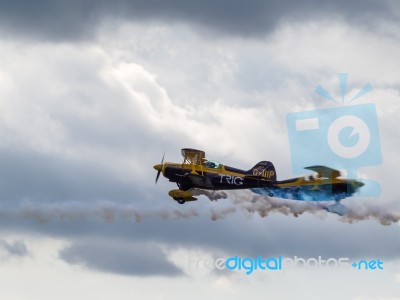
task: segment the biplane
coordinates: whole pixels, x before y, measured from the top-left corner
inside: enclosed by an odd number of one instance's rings
[[[220,190],[249,189],[258,194],[288,199],[310,201],[327,201],[332,200],[339,201],[354,194],[364,184],[356,180],[340,178],[341,174],[340,171],[323,166],[312,166],[304,168],[313,171],[315,175],[294,178],[286,180],[278,181],[274,165],[269,161],[260,161],[253,167],[247,171],[223,165],[216,161],[206,159],[204,151],[189,148],[185,148],[181,150],[183,158],[183,163],[176,163],[164,162],[164,155],[160,164],[155,165],[153,169],[157,170],[156,184],[161,173],[171,182],[175,182],[179,188],[169,191],[169,195],[180,204],[190,201],[197,200],[191,191],[194,188],[210,190]]]
[[[239,169],[223,165],[217,161],[205,159],[205,151],[187,148],[181,150],[183,161],[181,164],[177,163],[164,162],[164,156],[161,163],[154,166],[157,171],[156,184],[161,173],[171,182],[175,182],[179,189],[170,190],[168,195],[181,204],[190,201],[197,200],[190,191],[192,188],[196,188],[210,190],[221,190],[244,189],[273,187],[273,183],[276,179],[275,169],[272,163],[268,161],[261,161],[248,171],[244,171]]]

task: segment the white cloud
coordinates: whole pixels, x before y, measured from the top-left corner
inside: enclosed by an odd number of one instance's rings
[[[152,167],[166,150],[168,160],[180,160],[179,148],[186,146],[202,148],[213,158],[227,164],[247,169],[260,160],[272,160],[276,166],[280,180],[292,175],[285,122],[286,112],[323,107],[326,103],[312,92],[318,83],[326,87],[335,95],[339,94],[337,72],[349,72],[349,88],[352,94],[367,81],[376,86],[373,93],[362,101],[374,101],[378,107],[384,163],[361,171],[367,176],[381,181],[385,197],[393,202],[398,200],[397,184],[399,176],[393,169],[398,161],[399,131],[397,124],[399,75],[398,40],[339,23],[310,23],[286,24],[267,38],[253,39],[199,35],[183,24],[106,24],[93,42],[62,44],[7,40],[0,43],[1,69],[0,74],[0,150],[5,151],[41,154],[45,158],[40,166],[23,163],[12,186],[4,183],[3,194],[12,189],[29,193],[32,178],[21,176],[38,170],[37,177],[60,161],[60,166],[46,178],[59,178],[54,186],[56,196],[66,189],[72,193],[67,196],[73,199],[82,190],[88,199],[105,197],[102,188],[107,187],[109,201],[128,200],[145,195],[162,208],[176,205],[159,196],[167,190],[168,183],[157,190],[152,188],[155,174]],[[37,261],[25,262],[23,266],[27,289],[13,296],[18,276],[13,264],[8,265],[0,274],[7,289],[3,294],[10,299],[42,297],[46,289],[40,286],[39,278],[49,278],[48,284],[58,290],[47,291],[47,298],[76,296],[75,289],[90,299],[94,290],[104,298],[109,297],[115,292],[123,298],[138,295],[154,298],[183,298],[188,290],[195,291],[193,298],[204,299],[217,292],[224,297],[237,287],[237,299],[247,291],[255,299],[271,295],[277,297],[284,293],[287,297],[297,295],[296,289],[281,291],[290,283],[302,287],[314,281],[320,282],[319,296],[326,295],[327,282],[354,276],[335,272],[326,280],[319,275],[302,272],[267,279],[278,285],[265,293],[265,282],[238,282],[229,277],[208,277],[207,269],[195,274],[181,263],[191,255],[198,255],[208,260],[212,254],[204,249],[190,248],[194,236],[198,245],[205,241],[218,247],[222,241],[211,241],[206,235],[215,238],[219,233],[235,252],[236,243],[246,243],[267,236],[268,248],[281,249],[273,243],[279,234],[284,233],[292,239],[288,245],[297,247],[291,251],[307,251],[323,240],[333,251],[343,251],[337,241],[344,243],[354,238],[352,233],[361,233],[360,244],[367,245],[372,231],[389,245],[375,245],[377,250],[392,255],[397,244],[389,242],[395,233],[368,222],[367,226],[340,224],[332,217],[324,220],[276,218],[268,221],[254,217],[246,221],[240,217],[229,223],[208,223],[208,214],[201,214],[200,218],[207,216],[207,220],[183,229],[164,222],[147,223],[138,229],[123,227],[125,234],[133,239],[141,232],[153,234],[152,239],[177,237],[172,243],[187,238],[191,240],[178,249],[170,250],[170,260],[191,276],[172,280],[156,278],[132,280],[73,267],[55,258],[54,254],[66,244],[52,241],[32,248]],[[362,277],[354,287],[341,280],[352,298],[358,287],[381,280]],[[53,234],[78,234],[65,224],[56,222]],[[227,229],[246,235],[243,239],[223,236]],[[115,227],[108,227],[104,235],[120,234],[117,220]],[[120,196],[120,189],[127,186],[134,188]],[[325,232],[341,234],[334,241]],[[209,209],[208,205],[199,203],[198,210]],[[111,279],[115,285],[107,291],[107,284]],[[95,175],[106,175],[105,180],[99,180]],[[87,184],[87,177],[93,177],[92,185]],[[38,199],[54,197],[46,193]],[[11,176],[3,170],[5,179]],[[368,287],[374,292],[379,288]]]

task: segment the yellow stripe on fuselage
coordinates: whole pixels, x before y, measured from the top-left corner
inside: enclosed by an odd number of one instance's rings
[[[165,163],[165,167],[170,167],[179,168],[186,171],[191,172],[193,170],[199,174],[206,173],[218,174],[229,175],[239,177],[243,177],[246,175],[244,172],[242,173],[227,171],[223,165],[217,169],[212,168],[208,168],[202,165],[181,164],[177,163]],[[301,186],[313,186],[327,184],[331,184],[348,183],[348,180],[344,179],[337,178],[333,179],[324,179],[308,180],[304,180],[304,177],[298,177],[295,181],[286,183],[277,183],[274,185],[281,188],[285,188]]]
[[[311,186],[327,184],[333,184],[346,183],[349,181],[348,180],[336,178],[334,179],[326,179],[308,180],[304,180],[304,178],[302,177],[298,177],[296,181],[285,183],[277,183],[276,186],[283,188],[297,186],[304,186],[311,185]]]
[[[171,167],[178,168],[192,172],[194,166],[194,171],[201,175],[202,172],[207,173],[220,174],[236,176],[237,177],[244,177],[246,173],[242,173],[227,171],[223,165],[222,164],[221,168],[216,169],[212,168],[208,168],[202,165],[196,165],[192,166],[191,164],[187,164],[169,163],[165,163],[165,167]]]

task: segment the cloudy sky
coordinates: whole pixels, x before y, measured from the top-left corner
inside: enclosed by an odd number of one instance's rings
[[[400,163],[398,116],[400,112],[400,7],[397,1],[359,0],[342,1],[316,0],[285,1],[271,0],[239,1],[122,0],[110,1],[48,1],[0,1],[0,259],[1,297],[9,299],[131,299],[136,296],[151,299],[202,299],[206,298],[239,299],[245,297],[283,299],[400,299],[400,228],[396,222],[389,224],[386,220],[398,220],[400,215],[397,167]],[[374,89],[353,104],[375,103],[378,117],[382,164],[360,168],[359,175],[380,182],[381,197],[359,197],[342,201],[368,218],[359,221],[313,210],[295,217],[291,210],[277,209],[266,216],[257,212],[269,201],[259,200],[251,192],[229,193],[228,198],[215,201],[200,195],[199,201],[181,206],[170,199],[166,193],[175,186],[163,178],[154,186],[155,172],[152,166],[160,161],[165,151],[167,161],[181,161],[180,148],[191,147],[205,150],[208,157],[239,168],[248,169],[262,159],[275,163],[279,180],[293,176],[286,118],[287,113],[338,107],[314,92],[319,84],[335,98],[341,99],[338,73],[348,73],[347,91],[350,98],[369,82]],[[385,267],[383,271],[356,271],[351,268],[296,268],[274,273],[256,273],[248,277],[239,272],[219,271],[207,265],[216,258],[234,256],[286,256],[364,259],[382,259]]]

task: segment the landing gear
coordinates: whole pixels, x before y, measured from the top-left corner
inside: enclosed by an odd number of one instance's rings
[[[169,192],[169,196],[171,197],[180,204],[183,204],[189,201],[194,201],[198,199],[192,196],[194,195],[191,192],[177,189],[174,190],[172,190]]]

